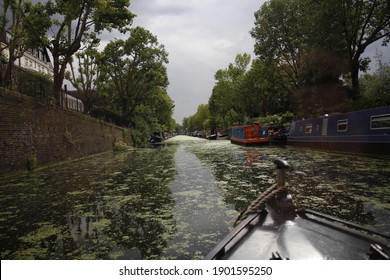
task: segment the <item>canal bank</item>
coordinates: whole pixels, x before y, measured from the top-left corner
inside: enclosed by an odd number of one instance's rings
[[[48,104],[43,104],[31,97],[15,92],[1,88],[0,93],[0,174],[21,170],[32,169],[36,166],[57,163],[66,160],[74,159],[106,151],[112,150],[115,142],[120,141],[130,144],[130,131],[80,113],[67,110]]]
[[[3,176],[0,181],[0,250],[2,259],[202,259],[229,232],[240,211],[275,181],[274,159],[281,157],[289,162],[291,169],[288,173],[291,194],[299,207],[310,208],[369,227],[389,235],[390,196],[389,166],[387,160],[342,155],[285,147],[245,147],[233,145],[228,141],[211,141],[195,138],[178,138],[169,140],[161,149],[136,149],[121,153],[106,153],[73,162],[38,170],[28,174],[19,174],[9,177]]]

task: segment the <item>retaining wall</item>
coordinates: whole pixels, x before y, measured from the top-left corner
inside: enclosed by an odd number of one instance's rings
[[[122,141],[130,145],[130,134],[128,130],[99,120],[80,113],[66,110],[52,105],[39,103],[36,99],[14,92],[0,88],[0,173],[6,173],[17,170],[22,170],[27,168],[27,163],[32,157],[36,157],[38,166],[43,165],[60,162],[65,160],[74,159],[89,155],[106,151],[112,149],[114,141]]]

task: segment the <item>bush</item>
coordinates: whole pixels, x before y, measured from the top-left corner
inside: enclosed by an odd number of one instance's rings
[[[29,170],[33,170],[37,167],[38,163],[37,156],[34,154],[30,156],[27,160],[27,169]]]
[[[53,94],[53,84],[49,77],[41,73],[29,71],[22,69],[17,69],[17,88],[20,93],[33,97],[42,102],[46,102],[50,100],[54,97]]]
[[[113,147],[114,145],[113,150],[116,151],[126,151],[130,149],[132,147],[130,146],[125,143],[121,141],[115,141]]]

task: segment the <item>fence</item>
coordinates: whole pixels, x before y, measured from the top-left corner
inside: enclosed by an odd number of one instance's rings
[[[30,96],[42,103],[56,103],[61,107],[68,110],[77,111],[84,114],[84,103],[76,96],[70,94],[65,87],[65,90],[62,90],[58,102],[53,93],[53,82],[47,77],[40,73],[33,73],[32,71],[24,69],[15,65],[13,71],[12,85],[15,90],[25,95]],[[130,122],[119,115],[109,110],[100,108],[93,106],[90,112],[86,112],[91,116],[122,127],[128,127]],[[0,87],[3,86],[1,83]]]

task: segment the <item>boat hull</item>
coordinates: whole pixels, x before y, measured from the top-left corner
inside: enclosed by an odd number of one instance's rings
[[[288,145],[307,148],[319,150],[331,151],[336,152],[352,154],[356,153],[357,154],[390,155],[390,143],[385,141],[358,141],[358,139],[345,140],[333,140],[330,138],[324,139],[320,137],[307,139],[308,138],[294,138],[292,137],[288,139]]]
[[[287,143],[287,136],[271,136],[267,139],[269,140],[269,144],[272,145],[286,145]]]
[[[231,143],[234,144],[246,146],[263,146],[268,145],[269,142],[268,139],[262,138],[248,139],[230,138]]]
[[[382,107],[347,113],[324,116],[320,118],[310,119],[293,122],[286,144],[290,145],[345,153],[368,154],[390,155],[390,106]]]

